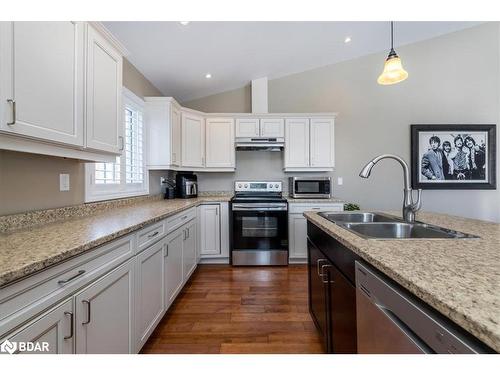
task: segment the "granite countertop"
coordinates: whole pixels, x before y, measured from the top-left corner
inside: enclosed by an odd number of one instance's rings
[[[305,212],[303,216],[379,270],[463,328],[500,353],[500,224],[433,213],[418,213],[416,220],[479,236],[479,239],[438,239],[384,240],[364,239],[334,224],[313,212]]]
[[[0,232],[0,287],[26,276],[85,252],[119,237],[125,235],[184,210],[198,205],[205,202],[214,202],[229,201],[230,196],[216,195],[218,196],[204,196],[191,199],[151,200],[109,209],[84,216],[79,216],[46,224],[5,232]]]

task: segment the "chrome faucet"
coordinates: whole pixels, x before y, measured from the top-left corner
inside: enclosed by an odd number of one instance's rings
[[[389,154],[384,154],[376,157],[366,164],[358,175],[363,178],[369,178],[372,169],[376,163],[383,159],[393,159],[399,162],[403,169],[404,175],[404,191],[403,206],[402,211],[403,217],[406,222],[414,222],[416,213],[421,207],[421,196],[422,190],[418,189],[417,201],[414,203],[413,196],[413,191],[410,186],[409,168],[406,162],[400,157],[395,155]]]

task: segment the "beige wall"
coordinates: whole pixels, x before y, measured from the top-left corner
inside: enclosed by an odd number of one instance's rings
[[[335,111],[340,113],[336,123],[336,177],[343,177],[344,185],[334,185],[334,194],[350,201],[359,202],[366,209],[400,209],[402,202],[402,169],[392,161],[383,161],[375,167],[369,180],[358,178],[359,169],[369,160],[380,153],[395,153],[410,161],[410,124],[427,123],[499,123],[499,89],[500,85],[499,36],[498,22],[483,25],[403,47],[397,48],[410,77],[400,84],[384,87],[377,84],[376,79],[381,71],[386,53],[380,53],[269,81],[269,112],[304,112]],[[438,191],[424,190],[423,195],[423,209],[491,220],[500,221],[500,191]],[[247,154],[237,153],[244,159],[245,171],[239,165],[236,174],[202,175],[200,179],[200,190],[211,190],[220,186],[227,188],[235,177],[242,178],[257,176],[288,177],[278,169],[281,165],[276,155]],[[207,111],[212,109],[204,103],[213,104],[220,112],[223,108],[222,98],[234,107],[249,105],[240,93],[233,91],[234,97],[240,100],[239,104],[223,95],[197,100],[197,105]]]
[[[244,86],[245,87],[213,95],[203,98],[197,99],[182,103],[183,106],[205,112],[211,112],[215,113],[220,112],[225,112],[242,113],[251,112],[251,85]]]
[[[79,204],[84,203],[84,164],[74,160],[30,154],[5,151],[0,150],[0,215]],[[134,66],[124,59],[123,64],[123,85],[139,96],[161,96],[160,91],[149,82]],[[151,172],[150,177],[150,195],[159,193],[159,180],[163,172]],[[59,192],[59,173],[70,173],[70,192]]]

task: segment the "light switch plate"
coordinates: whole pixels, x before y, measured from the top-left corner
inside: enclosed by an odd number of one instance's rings
[[[338,185],[343,185],[343,177],[338,177],[337,181]]]
[[[60,191],[69,191],[70,189],[70,175],[68,174],[60,174]]]

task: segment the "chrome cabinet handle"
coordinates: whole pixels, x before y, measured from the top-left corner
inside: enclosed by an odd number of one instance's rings
[[[186,215],[182,217],[181,216],[181,220],[185,220],[188,216]]]
[[[219,212],[218,214],[219,210],[219,208],[220,207],[216,206],[216,211],[215,215],[218,216]]]
[[[325,264],[321,266],[321,274],[322,282],[326,284],[329,283],[334,283],[334,280],[328,280],[328,278],[327,277],[325,281],[325,277],[327,276],[327,271],[324,270],[333,267],[329,264]]]
[[[319,277],[323,277],[323,275],[320,271],[321,266],[322,268],[322,263],[327,262],[327,259],[318,259],[317,262],[317,273]]]
[[[159,233],[159,231],[155,231],[155,232],[149,235],[148,234],[148,238],[152,238],[158,235]]]
[[[12,108],[12,122],[7,122],[7,125],[14,125],[16,122],[16,101],[12,99],[7,99],[7,102],[11,104]]]
[[[83,275],[86,271],[84,270],[79,270],[77,274],[67,279],[63,280],[59,280],[58,283],[60,285],[64,285],[77,278]]]
[[[183,240],[186,240],[186,231],[187,230],[183,229]]]
[[[124,138],[123,136],[119,136],[120,143],[120,147],[119,151],[123,151],[124,149]]]
[[[85,325],[90,323],[91,321],[91,304],[89,300],[82,300],[82,304],[83,303],[87,305],[87,321],[83,322],[82,321],[82,325]]]
[[[66,340],[72,338],[74,334],[74,330],[73,313],[71,312],[64,312],[64,316],[65,315],[70,317],[70,333],[68,336],[64,336],[65,341]]]
[[[168,257],[169,255],[169,247],[170,246],[166,245],[166,255],[164,256]]]

